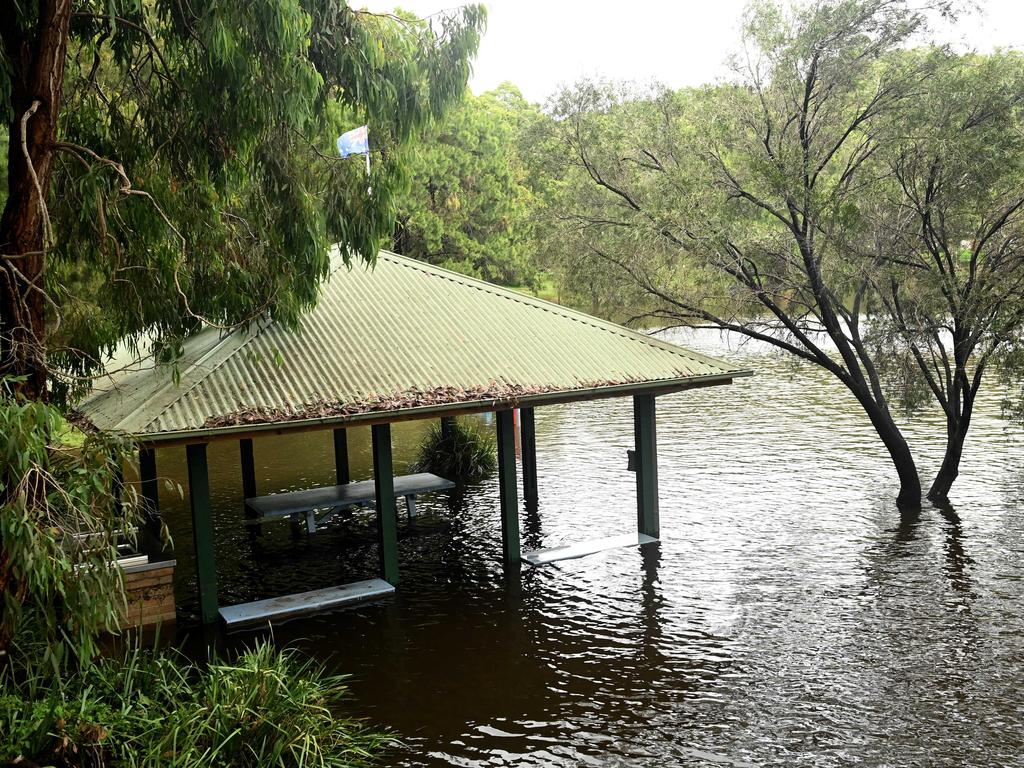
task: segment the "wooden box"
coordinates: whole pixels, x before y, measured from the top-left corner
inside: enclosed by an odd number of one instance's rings
[[[145,627],[174,622],[176,616],[173,578],[176,560],[157,561],[123,565],[125,590],[127,601],[127,609],[122,622],[122,628],[135,627]]]

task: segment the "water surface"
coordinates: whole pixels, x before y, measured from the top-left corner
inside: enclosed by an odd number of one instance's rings
[[[848,766],[1024,766],[1024,445],[999,417],[1002,392],[994,388],[979,403],[952,509],[900,516],[893,503],[897,488],[887,457],[852,398],[825,374],[752,346],[731,346],[713,332],[674,332],[671,339],[758,370],[754,379],[657,399],[662,542],[610,551],[509,576],[502,570],[496,478],[453,494],[421,498],[418,520],[400,524],[401,586],[394,600],[277,626],[274,642],[298,647],[352,677],[353,711],[394,730],[406,746],[391,761],[406,766]],[[537,410],[540,508],[521,514],[524,548],[548,547],[635,529],[635,485],[624,454],[632,445],[632,401],[620,398]],[[244,526],[236,443],[210,446],[220,597],[227,604],[376,576],[377,550],[369,516],[333,524],[312,536],[292,531],[288,523],[266,524],[260,533]],[[255,441],[260,493],[334,482],[330,432]],[[196,609],[188,505],[163,491],[163,509],[178,545],[179,622],[185,627]],[[906,432],[928,476],[940,459],[942,424],[935,413],[910,419]],[[394,426],[396,470],[405,469],[427,424]],[[355,430],[350,438],[354,479],[370,478],[369,430]],[[182,448],[159,453],[160,472],[185,485]]]

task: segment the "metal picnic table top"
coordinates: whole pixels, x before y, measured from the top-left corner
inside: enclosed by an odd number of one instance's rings
[[[347,484],[284,492],[245,499],[245,507],[262,518],[278,518],[323,509],[330,509],[374,501],[376,496],[375,483],[372,479]],[[421,493],[451,489],[455,487],[455,483],[432,473],[418,473],[409,475],[395,476],[394,481],[394,496],[414,496]]]

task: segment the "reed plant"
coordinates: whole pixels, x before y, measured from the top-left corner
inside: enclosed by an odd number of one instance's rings
[[[464,420],[453,420],[446,430],[438,424],[432,425],[420,446],[417,459],[412,466],[413,471],[430,472],[455,481],[476,481],[493,473],[497,465],[497,450],[494,438]]]

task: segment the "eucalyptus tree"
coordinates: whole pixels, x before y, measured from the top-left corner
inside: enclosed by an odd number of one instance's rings
[[[461,98],[486,16],[473,4],[431,22],[355,10],[342,0],[256,0],[244,3],[210,3],[176,0],[22,0],[5,4],[0,17],[0,106],[8,147],[0,224],[0,491],[0,658],[30,611],[51,647],[69,643],[87,657],[96,631],[114,624],[119,570],[104,568],[134,505],[107,492],[130,445],[91,435],[80,450],[59,447],[60,412],[46,403],[48,377],[95,374],[116,343],[150,340],[163,359],[173,358],[184,338],[204,324],[230,327],[268,314],[288,323],[313,302],[330,265],[329,248],[337,242],[346,258],[371,261],[394,223],[395,196],[405,183],[404,154],[412,137]],[[368,123],[373,160],[368,177],[362,158],[342,160],[333,149],[338,132]]]
[[[405,255],[445,266],[506,285],[518,285],[532,282],[534,271],[530,258],[534,224],[532,213],[535,203],[527,167],[519,151],[519,138],[541,114],[538,108],[527,103],[515,87],[507,83],[495,90],[478,96],[468,95],[460,106],[430,129],[411,154],[409,191],[398,202],[398,223],[393,240],[395,250]]]
[[[115,343],[149,336],[162,356],[171,357],[198,324],[235,325],[267,313],[287,322],[316,300],[318,284],[329,270],[329,245],[339,243],[346,257],[371,260],[394,222],[395,195],[404,185],[403,157],[409,138],[461,97],[485,18],[482,6],[470,5],[429,22],[356,10],[343,0],[260,0],[244,3],[192,3],[175,0],[32,0],[9,4],[0,18],[0,111],[9,136],[7,193],[0,224],[0,374],[20,377],[20,391],[30,398],[44,395],[48,370],[59,368],[73,374],[92,374]],[[373,158],[368,178],[361,158],[342,161],[331,148],[338,132],[368,123]]]

